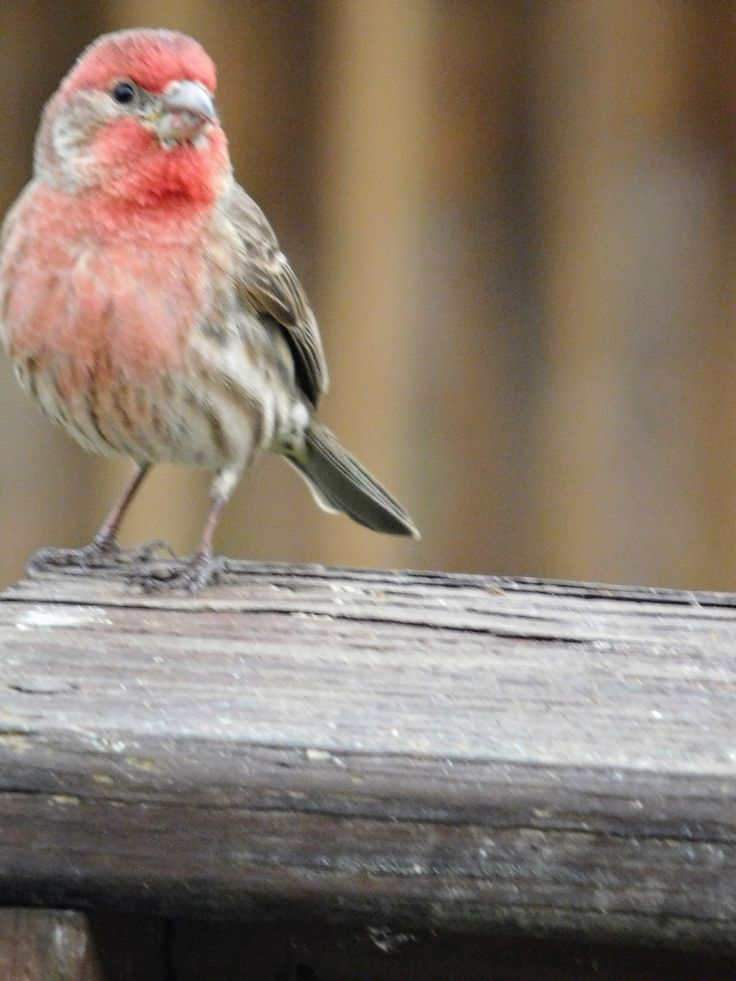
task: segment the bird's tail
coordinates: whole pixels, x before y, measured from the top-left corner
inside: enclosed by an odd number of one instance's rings
[[[405,510],[339,443],[333,434],[321,424],[312,419],[304,434],[304,448],[296,454],[288,454],[286,458],[304,475],[318,503],[327,510],[343,512],[358,523],[376,531],[389,534],[419,537],[419,533]]]

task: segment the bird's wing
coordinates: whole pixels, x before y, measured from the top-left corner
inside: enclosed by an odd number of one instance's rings
[[[273,318],[282,329],[293,355],[296,378],[304,394],[314,406],[327,388],[328,378],[325,358],[318,326],[312,310],[300,283],[279,246],[276,236],[262,211],[240,186],[235,185],[222,205],[236,230],[242,244],[239,287],[245,294],[245,299],[260,312]]]

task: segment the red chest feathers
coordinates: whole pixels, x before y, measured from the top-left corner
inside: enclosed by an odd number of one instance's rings
[[[122,378],[140,383],[177,368],[185,354],[188,336],[208,305],[208,276],[196,227],[180,223],[153,230],[142,217],[137,228],[129,215],[123,228],[115,228],[114,222],[104,227],[69,209],[60,209],[49,191],[27,192],[10,218],[0,277],[4,285],[1,314],[7,349],[13,358],[32,358],[40,367],[51,365],[64,374],[68,386],[83,388],[93,376],[96,385]]]

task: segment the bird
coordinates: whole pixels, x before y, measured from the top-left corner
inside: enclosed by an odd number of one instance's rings
[[[135,471],[90,544],[76,549],[43,548],[31,561],[31,569],[87,568],[135,558],[146,569],[137,580],[144,588],[200,589],[221,578],[224,560],[214,555],[213,538],[220,513],[238,482],[262,450],[282,456],[306,479],[319,505],[381,533],[418,537],[416,526],[403,508],[316,417],[329,383],[325,355],[315,314],[263,211],[235,180],[225,134],[215,106],[216,68],[198,41],[177,31],[139,28],[104,34],[83,51],[43,110],[35,144],[33,176],[5,217],[0,234],[0,338],[23,389],[48,417],[92,453],[131,458]],[[158,543],[127,550],[117,543],[120,524],[141,483],[154,465],[164,460],[212,471],[209,509],[198,546],[189,558],[172,564],[153,561]]]

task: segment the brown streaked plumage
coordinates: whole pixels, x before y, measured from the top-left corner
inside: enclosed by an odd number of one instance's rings
[[[0,334],[24,389],[46,414],[92,452],[130,456],[137,465],[133,477],[90,546],[77,550],[44,550],[35,564],[87,564],[124,556],[115,539],[122,516],[151,465],[164,460],[213,469],[212,504],[198,551],[165,582],[197,589],[217,575],[211,540],[219,513],[242,473],[261,449],[281,453],[305,476],[323,507],[343,512],[369,528],[394,534],[417,534],[405,511],[337,442],[313,416],[328,383],[325,358],[315,316],[262,211],[234,181],[225,137],[214,110],[215,67],[196,41],[174,32],[142,30],[105,35],[84,52],[46,106],[36,144],[34,177],[4,221],[0,243]],[[164,573],[151,564],[144,585],[162,585]]]

